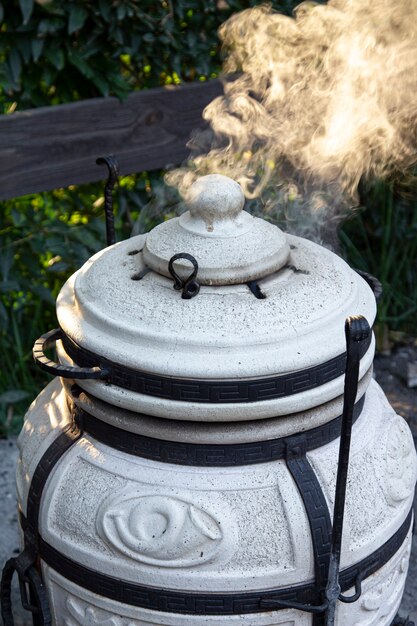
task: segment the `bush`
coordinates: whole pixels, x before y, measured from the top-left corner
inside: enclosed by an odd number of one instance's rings
[[[11,108],[36,107],[98,96],[114,95],[123,98],[133,89],[142,89],[166,84],[205,80],[217,75],[220,65],[217,29],[232,13],[259,4],[254,0],[212,0],[208,2],[201,0],[91,0],[9,0],[0,5],[3,16],[0,41],[0,57],[3,61],[0,77],[0,98],[5,112]],[[289,12],[298,2],[285,0],[271,3],[282,12]]]
[[[373,181],[362,188],[362,210],[356,213],[343,226],[340,232],[340,239],[344,253],[352,266],[372,274],[381,281],[383,288],[383,296],[378,306],[379,344],[381,348],[387,347],[386,336],[388,329],[405,332],[417,337],[417,196],[414,178],[404,181]]]

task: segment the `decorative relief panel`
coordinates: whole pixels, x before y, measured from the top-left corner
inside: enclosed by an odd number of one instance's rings
[[[361,599],[361,607],[363,611],[369,613],[369,617],[361,621],[361,626],[376,626],[385,623],[384,618],[387,618],[395,609],[400,600],[407,573],[410,553],[410,549],[408,549],[395,568],[389,575],[378,584],[365,591]]]
[[[163,626],[161,622],[161,616],[152,618],[149,614],[144,621],[120,616],[92,606],[85,602],[68,594],[65,603],[65,607],[64,626],[146,626]],[[262,617],[257,617],[256,622],[263,626],[296,626],[295,621],[284,615],[281,620],[270,623]],[[178,626],[182,618],[184,621],[184,625],[192,626],[190,620],[190,616],[168,615],[169,623],[173,623],[173,619]],[[237,626],[244,623],[236,616],[238,619],[227,617],[222,618],[222,623],[226,626],[230,621]],[[303,615],[297,622],[297,626],[306,626],[310,623],[308,615]],[[254,623],[250,616],[245,616],[243,622],[249,626]],[[167,615],[163,619],[163,624],[167,624]],[[204,623],[208,624],[207,618],[203,617]],[[203,623],[199,617],[198,624]],[[159,621],[153,621],[154,618]]]
[[[219,549],[223,539],[219,524],[210,514],[190,503],[175,497],[160,495],[141,495],[136,492],[118,494],[105,500],[99,510],[96,523],[99,534],[112,548],[129,557],[143,563],[165,567],[183,567],[202,564],[212,557]]]
[[[66,601],[67,614],[64,619],[65,626],[122,626],[122,620],[119,618],[107,615],[103,612],[85,604],[68,595]]]
[[[413,493],[417,472],[417,459],[412,436],[408,426],[403,418],[397,417],[388,431],[386,449],[386,473],[385,490],[388,503],[392,506],[396,506],[401,502],[409,497]]]
[[[93,607],[81,602],[68,594],[66,601],[67,614],[64,618],[64,622],[65,626],[140,626],[140,623],[135,620],[128,619],[127,621],[120,617],[112,615],[100,609],[93,608]]]

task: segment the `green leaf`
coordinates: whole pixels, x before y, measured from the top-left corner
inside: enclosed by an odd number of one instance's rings
[[[89,13],[81,6],[77,5],[72,5],[70,11],[69,15],[68,28],[68,33],[71,34],[78,30],[82,28]]]
[[[9,66],[11,71],[11,75],[13,80],[15,84],[19,83],[21,72],[21,60],[20,55],[17,49],[13,48],[9,56]]]
[[[37,38],[32,40],[32,54],[35,62],[38,61],[41,55],[44,45],[45,40],[42,38]]]
[[[11,210],[10,215],[11,219],[15,227],[20,227],[24,225],[26,220],[27,220],[27,212],[20,210],[19,210],[15,207],[14,206]]]
[[[123,5],[119,5],[117,8],[117,19],[120,21],[122,21],[126,15],[126,11],[127,11],[126,7]]]
[[[124,34],[122,29],[118,27],[113,29],[112,34],[115,40],[121,45],[123,45],[124,41]]]
[[[93,83],[94,83],[104,97],[108,97],[110,89],[108,82],[103,78],[96,74],[92,77]]]
[[[32,14],[33,10],[34,4],[33,0],[19,0],[19,3],[23,18],[23,24],[27,24]]]
[[[50,48],[45,50],[45,55],[49,62],[59,71],[63,69],[65,65],[65,56],[64,51],[60,48]]]
[[[18,282],[13,280],[8,280],[6,281],[0,282],[0,292],[17,291],[21,288]]]
[[[50,87],[53,83],[55,79],[57,74],[57,70],[51,66],[45,65],[43,70],[42,73],[42,79],[45,83],[47,87]]]
[[[31,40],[28,38],[22,38],[19,43],[19,50],[21,54],[24,64],[28,64],[30,62],[31,52]]]
[[[7,311],[5,307],[1,301],[0,302],[0,326],[4,331],[7,327],[8,323],[8,318]]]
[[[71,64],[79,70],[82,75],[89,79],[93,79],[94,75],[94,71],[89,65],[81,56],[79,52],[71,48],[68,51],[68,59]]]
[[[30,395],[26,391],[18,389],[19,390],[10,390],[0,394],[0,404],[13,404],[25,399]]]
[[[110,2],[107,1],[109,0],[99,0],[99,3],[98,1],[100,15],[104,18],[104,20],[108,22],[110,21],[111,13],[111,6]]]

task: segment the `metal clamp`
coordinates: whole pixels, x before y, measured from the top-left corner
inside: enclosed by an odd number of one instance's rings
[[[372,572],[372,568],[368,567],[359,572],[356,577],[354,585],[355,589],[354,593],[351,596],[347,596],[341,593],[339,595],[338,600],[343,603],[349,604],[354,603],[361,597],[362,593],[362,583]]]
[[[59,376],[64,378],[83,379],[102,379],[109,373],[108,369],[99,366],[91,367],[65,366],[52,360],[45,355],[45,351],[52,347],[56,342],[62,338],[63,332],[59,327],[50,331],[39,338],[35,343],[33,349],[33,357],[37,365],[43,370],[55,376]]]
[[[196,296],[200,290],[200,284],[195,280],[198,272],[198,264],[196,259],[191,255],[187,253],[177,253],[169,261],[168,269],[171,275],[174,279],[174,289],[178,290],[182,290],[182,299],[190,299]],[[184,259],[190,261],[194,268],[189,277],[183,280],[178,275],[173,266],[174,262],[180,259]]]
[[[14,573],[17,572],[19,581],[21,599],[23,608],[31,612],[34,618],[34,622],[40,626],[52,626],[52,622],[48,599],[45,587],[38,573],[33,564],[33,557],[25,550],[16,558],[12,558],[7,561],[3,569],[1,584],[1,613],[4,626],[14,626],[14,621],[11,596],[11,586]]]

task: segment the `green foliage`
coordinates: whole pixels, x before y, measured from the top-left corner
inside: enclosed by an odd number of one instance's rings
[[[365,207],[345,223],[340,233],[340,238],[345,255],[352,266],[371,273],[381,281],[384,292],[378,308],[378,323],[393,330],[401,330],[417,336],[417,195],[414,181],[399,182],[376,181],[363,186],[361,204]]]
[[[86,185],[78,188],[61,189],[50,193],[32,195],[3,203],[0,224],[0,342],[2,350],[2,366],[0,376],[0,435],[6,431],[18,429],[29,400],[33,399],[47,380],[47,376],[34,365],[31,352],[34,341],[43,333],[57,326],[55,311],[55,300],[65,280],[91,256],[105,246],[105,222],[103,216],[104,199],[102,195],[102,187],[95,185]],[[144,204],[149,201],[153,183],[160,181],[159,172],[150,176],[144,174],[123,178],[115,192],[115,203],[118,208],[116,224],[119,239],[127,237]]]
[[[0,4],[0,12],[4,13],[0,41],[0,61],[3,60],[0,71],[0,100],[6,113],[9,109],[34,107],[100,96],[114,95],[123,98],[132,90],[167,84],[203,80],[216,76],[220,68],[219,47],[217,32],[219,25],[233,13],[257,4],[256,0],[203,1],[198,0],[79,0],[7,0]],[[286,0],[272,3],[279,10],[289,12],[297,2]]]

